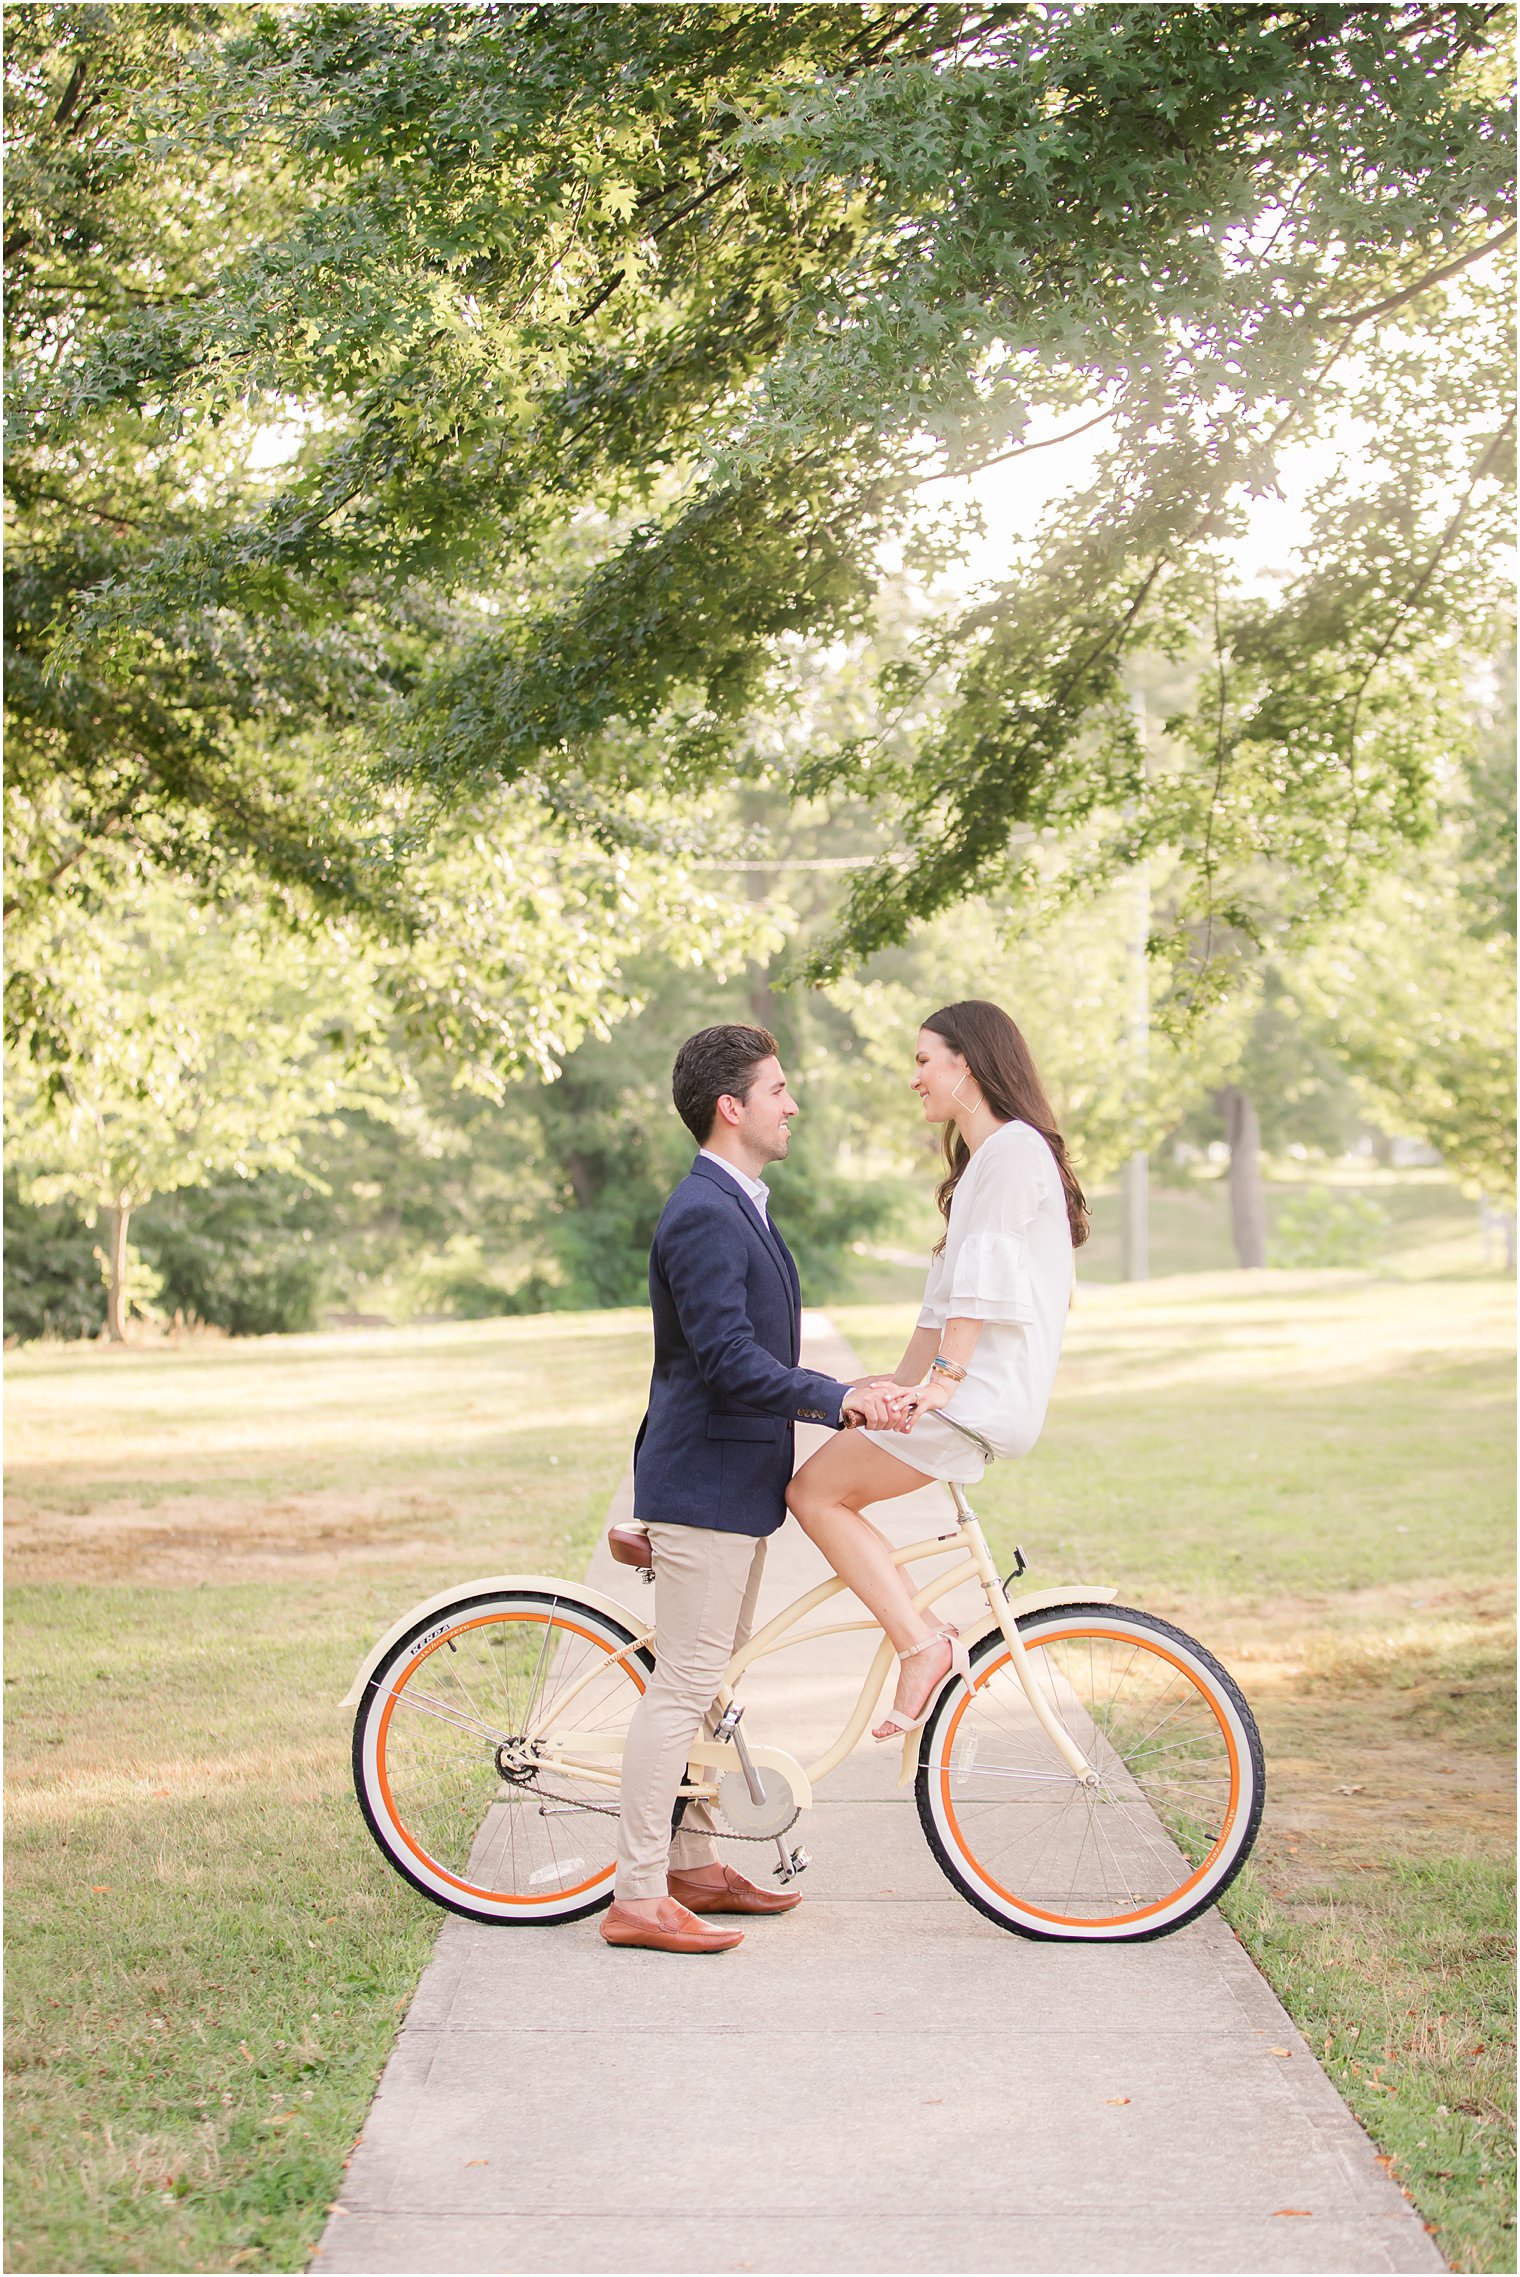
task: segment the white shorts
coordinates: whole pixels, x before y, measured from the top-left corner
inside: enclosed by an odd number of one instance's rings
[[[985,1459],[977,1446],[936,1412],[923,1416],[908,1433],[864,1429],[860,1435],[917,1470],[939,1480],[963,1484],[979,1482],[985,1473]]]

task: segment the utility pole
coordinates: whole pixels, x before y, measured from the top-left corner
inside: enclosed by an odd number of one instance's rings
[[[1150,886],[1148,864],[1142,860],[1132,872],[1125,943],[1125,1011],[1124,1044],[1127,1099],[1132,1117],[1138,1122],[1145,1109],[1148,1079]],[[1121,1278],[1127,1281],[1148,1280],[1148,1154],[1139,1150],[1126,1159],[1121,1174]],[[1143,693],[1131,696],[1144,773],[1147,749],[1147,710]]]

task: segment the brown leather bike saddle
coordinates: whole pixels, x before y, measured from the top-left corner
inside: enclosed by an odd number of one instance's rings
[[[640,1527],[615,1525],[608,1529],[607,1539],[611,1555],[615,1563],[642,1570],[652,1570],[652,1549],[647,1532]]]

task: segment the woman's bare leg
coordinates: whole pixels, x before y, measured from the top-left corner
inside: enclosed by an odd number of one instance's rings
[[[817,1451],[794,1476],[787,1493],[788,1507],[839,1577],[870,1610],[900,1654],[933,1638],[941,1625],[916,1607],[904,1570],[893,1562],[891,1543],[863,1514],[864,1506],[897,1497],[930,1483],[930,1477],[871,1441],[843,1431]],[[949,1643],[941,1642],[901,1663],[894,1707],[911,1720],[950,1667]]]

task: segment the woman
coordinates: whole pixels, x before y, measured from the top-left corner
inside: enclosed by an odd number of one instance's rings
[[[790,1484],[788,1505],[833,1568],[883,1625],[901,1661],[893,1709],[873,1735],[886,1740],[919,1728],[948,1676],[967,1667],[955,1630],[935,1625],[916,1607],[887,1540],[863,1515],[866,1506],[914,1491],[934,1479],[975,1482],[984,1472],[979,1440],[996,1456],[1026,1455],[1039,1435],[1052,1386],[1071,1294],[1074,1249],[1088,1238],[1088,1212],[1027,1045],[1013,1020],[995,1004],[972,999],[938,1010],[919,1031],[913,1084],[929,1122],[943,1124],[947,1174],[936,1196],[947,1227],[931,1266],[918,1325],[892,1381],[910,1389],[897,1429],[842,1432],[808,1460]]]

